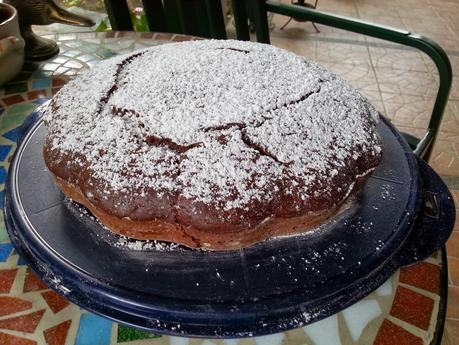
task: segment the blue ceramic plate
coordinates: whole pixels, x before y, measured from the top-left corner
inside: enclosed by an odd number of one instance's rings
[[[362,298],[382,284],[399,267],[425,258],[443,245],[452,230],[454,222],[454,206],[447,188],[433,170],[415,157],[402,137],[386,120],[380,121],[378,129],[383,141],[384,154],[381,164],[368,180],[363,190],[349,208],[317,231],[303,235],[271,239],[243,250],[222,252],[197,251],[164,243],[126,242],[105,229],[81,207],[67,200],[56,186],[43,161],[42,148],[46,130],[40,119],[27,132],[11,165],[5,200],[5,216],[8,232],[17,250],[43,280],[74,303],[118,322],[159,333],[178,335],[210,337],[241,337],[274,333],[302,326],[335,313]]]

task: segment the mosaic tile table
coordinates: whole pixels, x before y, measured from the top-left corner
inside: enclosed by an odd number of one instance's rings
[[[269,336],[236,340],[217,340],[181,338],[157,335],[129,328],[82,310],[51,290],[30,271],[25,263],[15,252],[8,238],[1,213],[0,226],[0,345],[28,345],[37,344],[60,345],[105,345],[112,344],[143,345],[148,344],[195,345],[202,344],[275,345],[279,344],[316,345],[374,344],[379,345],[426,345],[439,343],[443,326],[446,292],[446,267],[442,266],[443,260],[439,253],[416,265],[399,270],[381,287],[358,303],[337,314],[303,328]],[[187,36],[152,33],[109,32],[98,33],[63,34],[50,37],[59,42],[61,53],[53,59],[42,64],[26,63],[17,78],[0,89],[0,207],[3,207],[3,190],[9,164],[16,147],[18,128],[37,106],[48,99],[81,70],[90,67],[111,56],[158,44],[193,39]]]

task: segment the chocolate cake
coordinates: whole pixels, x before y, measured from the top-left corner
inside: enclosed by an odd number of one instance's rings
[[[109,229],[116,233],[134,238],[172,241],[189,247],[222,250],[243,248],[273,236],[300,233],[316,227],[335,214],[350,195],[359,189],[381,158],[381,143],[375,128],[378,118],[376,110],[368,101],[341,78],[318,65],[299,56],[272,46],[248,42],[214,40],[167,44],[110,59],[83,73],[60,90],[45,111],[44,120],[48,131],[44,146],[44,158],[58,185],[66,196],[84,205]]]

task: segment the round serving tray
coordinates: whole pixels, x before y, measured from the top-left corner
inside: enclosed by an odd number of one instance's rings
[[[271,239],[243,250],[222,252],[206,252],[160,243],[127,241],[107,231],[83,208],[65,199],[57,187],[43,160],[42,149],[46,129],[40,119],[28,129],[11,165],[5,196],[5,220],[12,243],[37,274],[54,289],[82,307],[122,323],[159,333],[178,335],[210,337],[242,337],[274,333],[302,326],[335,313],[362,298],[382,284],[399,267],[427,257],[444,244],[454,225],[454,206],[447,188],[433,170],[414,156],[405,141],[384,118],[377,127],[383,142],[383,159],[351,206],[318,230],[303,235]]]

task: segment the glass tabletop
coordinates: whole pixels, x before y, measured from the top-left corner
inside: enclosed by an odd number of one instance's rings
[[[345,345],[350,344],[401,345],[406,344],[415,345],[439,343],[443,326],[447,283],[445,260],[440,252],[418,264],[400,269],[378,289],[354,305],[328,318],[304,327],[275,335],[234,340],[222,340],[179,338],[150,333],[126,327],[81,309],[50,289],[36,277],[14,250],[8,238],[1,213],[0,226],[0,344],[22,345],[43,344],[58,345],[62,344],[93,345],[124,344],[128,345],[183,344],[197,345],[224,344],[232,345],[269,344]],[[128,53],[138,49],[165,43],[197,39],[190,36],[155,33],[116,32],[92,33],[58,34],[49,37],[59,42],[60,54],[54,58],[42,63],[26,62],[20,74],[12,81],[0,88],[0,203],[3,208],[3,192],[9,164],[16,148],[20,126],[36,107],[50,98],[64,85],[82,70],[93,66],[102,60],[118,54]]]

